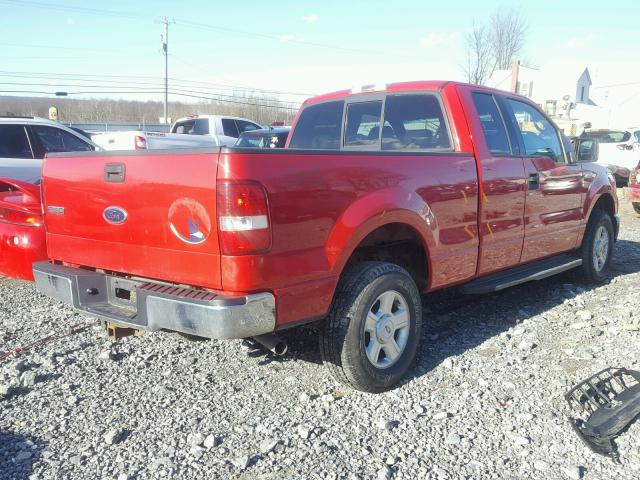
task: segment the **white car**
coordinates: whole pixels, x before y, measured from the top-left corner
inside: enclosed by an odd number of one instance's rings
[[[37,117],[22,117],[10,116],[8,117],[0,117],[0,176],[33,183],[37,183],[40,178],[43,159],[46,153],[56,152],[87,151],[101,150],[98,146],[90,140],[77,132],[57,122]]]
[[[598,144],[598,163],[623,167],[630,170],[636,167],[640,159],[640,128],[630,128],[625,130],[593,129],[586,130],[580,137],[580,140],[596,140]]]
[[[264,128],[255,122],[242,118],[213,115],[203,115],[181,118],[172,125],[170,133],[133,131],[111,132],[92,135],[92,140],[106,150],[153,149],[192,148],[200,147],[233,146],[241,133]]]

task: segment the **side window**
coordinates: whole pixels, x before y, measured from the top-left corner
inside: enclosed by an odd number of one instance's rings
[[[24,127],[19,125],[0,125],[0,158],[21,158],[30,159],[34,158],[27,136],[26,132]]]
[[[222,121],[223,131],[224,135],[229,137],[238,138],[239,134],[237,126],[235,120],[226,118],[224,118],[220,121]]]
[[[451,149],[451,142],[441,107],[436,96],[428,94],[409,94],[405,95],[388,95],[385,104],[385,121],[382,133],[382,150]]]
[[[640,143],[640,130],[634,132],[635,142]]]
[[[597,141],[593,139],[581,139],[576,143],[576,148],[577,158],[579,162],[597,162]]]
[[[236,122],[238,129],[239,133],[241,133],[260,129],[262,128],[254,123],[242,120],[236,120]]]
[[[329,102],[311,105],[307,107],[302,111],[294,129],[292,135],[288,148],[316,149],[339,150],[344,101],[332,101]]]
[[[201,118],[203,119],[199,119],[195,120],[193,130],[193,134],[196,135],[206,135],[210,133],[209,128],[209,119],[205,118]]]
[[[505,126],[492,94],[473,93],[473,99],[480,121],[489,151],[493,154],[502,155],[510,155],[511,151]]]
[[[176,124],[172,133],[185,134],[194,134],[195,120],[190,120],[188,121],[184,121]]]
[[[565,163],[565,161],[560,143],[558,132],[548,120],[536,109],[531,105],[509,98],[508,97],[507,101],[511,109],[523,141],[525,155],[534,156],[546,156],[558,163]]]
[[[346,118],[346,127],[344,143],[345,147],[358,146],[379,147],[380,129],[380,123],[382,108],[382,101],[372,101],[370,102],[354,103],[348,104]],[[383,128],[392,130],[391,126],[386,126]]]
[[[93,147],[89,144],[81,140],[74,135],[58,128],[48,126],[34,125],[31,128],[44,151],[43,153],[63,152],[86,151],[92,151]]]

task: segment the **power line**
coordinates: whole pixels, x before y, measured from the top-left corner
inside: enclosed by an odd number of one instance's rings
[[[139,79],[148,80],[163,80],[159,77],[140,75],[123,75],[103,74],[59,73],[38,72],[16,71],[0,70],[0,77],[23,78],[27,78],[31,79],[35,76],[50,79],[55,79],[72,77],[74,81],[93,81],[97,78],[100,82],[121,83],[126,83],[108,79],[135,79],[137,84],[145,84]],[[311,93],[291,92],[265,89],[241,85],[234,85],[210,82],[192,80],[169,77],[169,80],[180,83],[184,85],[189,84],[208,86],[214,86],[220,90],[231,90],[235,91],[248,90],[264,93],[280,94],[285,95],[310,97],[316,95]],[[87,79],[81,78],[86,76]]]

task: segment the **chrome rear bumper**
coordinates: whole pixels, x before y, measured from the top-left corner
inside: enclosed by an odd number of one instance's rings
[[[145,281],[130,280],[89,270],[58,265],[47,262],[37,262],[32,266],[37,290],[42,293],[106,321],[133,328],[151,331],[165,329],[215,339],[245,338],[273,332],[276,322],[274,296],[268,292],[241,296],[226,296],[204,291]]]

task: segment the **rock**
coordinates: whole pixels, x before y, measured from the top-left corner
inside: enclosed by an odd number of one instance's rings
[[[438,421],[446,419],[450,417],[450,415],[448,412],[444,411],[443,412],[439,412],[434,415],[433,415],[432,419]]]
[[[516,445],[521,446],[525,446],[530,444],[530,439],[526,437],[522,436],[514,436],[513,439],[513,443]]]
[[[33,455],[31,451],[21,450],[15,457],[16,464],[17,463],[21,463],[31,458]]]
[[[300,403],[308,403],[310,400],[310,396],[306,393],[304,392],[300,394],[298,398]]]
[[[391,480],[393,477],[394,473],[392,468],[388,465],[384,465],[377,473],[377,480]]]
[[[527,422],[531,421],[534,417],[534,415],[530,413],[524,413],[518,415],[518,419],[522,421],[523,422]]]
[[[325,394],[320,397],[320,400],[324,403],[330,403],[335,401],[335,397],[331,394]]]
[[[591,320],[593,316],[590,310],[580,310],[575,313],[575,314],[578,319],[585,322]]]
[[[396,464],[398,460],[396,457],[392,456],[388,456],[384,463],[387,465],[392,466]]]
[[[205,439],[204,435],[200,433],[197,433],[190,436],[190,444],[198,446],[203,445]]]
[[[445,358],[447,359],[443,360],[442,364],[441,364],[444,368],[449,369],[453,368],[453,360],[450,358]]]
[[[542,471],[546,471],[549,469],[549,465],[547,462],[540,460],[536,460],[533,464],[535,470]]]
[[[122,440],[123,432],[119,430],[113,429],[114,430],[110,430],[103,435],[103,439],[106,444],[111,445],[119,443]]]
[[[107,349],[109,350],[104,350],[101,352],[100,353],[98,357],[102,360],[113,360],[115,357],[111,349]]]
[[[446,445],[459,445],[462,439],[459,435],[455,433],[451,433],[446,437],[445,442]]]
[[[562,468],[563,475],[564,474],[568,479],[575,480],[580,480],[582,477],[582,470],[579,466],[571,465],[573,466],[569,466]]]
[[[231,462],[237,469],[244,470],[249,466],[250,461],[250,457],[246,455],[240,455],[242,456],[234,457],[231,461]]]
[[[298,434],[301,438],[305,440],[309,438],[312,432],[312,428],[303,425],[299,425],[297,429],[298,430]]]
[[[21,375],[20,379],[20,383],[24,386],[31,386],[35,385],[36,381],[36,373],[32,371],[26,371]]]
[[[279,440],[273,439],[266,439],[261,442],[259,446],[259,450],[261,454],[267,454],[273,451],[278,444],[279,444]]]
[[[215,447],[218,446],[221,442],[219,438],[212,434],[209,434],[204,440],[202,444],[205,447],[210,449]]]
[[[389,431],[393,429],[393,422],[387,419],[383,418],[379,418],[376,422],[376,426],[380,429]]]
[[[571,324],[570,327],[571,329],[576,330],[583,329],[589,326],[589,323],[582,321],[578,322],[576,322]]]

